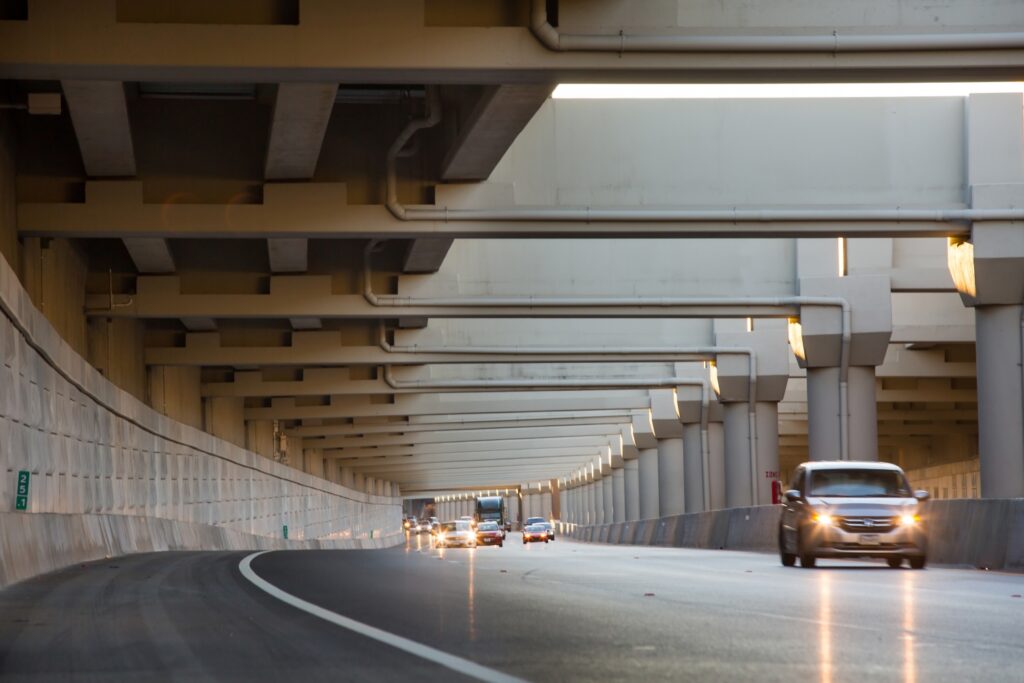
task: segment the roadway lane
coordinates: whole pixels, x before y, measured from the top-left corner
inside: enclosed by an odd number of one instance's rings
[[[1024,681],[1020,662],[1024,649],[1023,576],[953,569],[891,570],[875,564],[829,562],[816,570],[784,569],[773,556],[736,552],[584,545],[565,540],[523,547],[514,534],[503,549],[433,551],[422,535],[403,548],[385,551],[274,552],[257,557],[251,566],[261,578],[296,596],[336,613],[528,680],[784,680],[790,677],[823,681]],[[168,553],[123,558],[60,572],[0,591],[0,678],[65,680],[72,673],[82,680],[168,680],[169,671],[186,680],[460,680],[454,672],[298,611],[251,586],[238,572],[240,553]]]

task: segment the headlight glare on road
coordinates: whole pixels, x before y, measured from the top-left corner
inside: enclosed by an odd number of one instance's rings
[[[833,525],[833,519],[831,515],[827,513],[815,513],[814,517],[814,521],[820,526],[824,526],[825,527]]]

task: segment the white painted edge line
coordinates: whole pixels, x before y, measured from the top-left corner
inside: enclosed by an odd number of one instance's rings
[[[285,592],[257,575],[250,565],[254,559],[270,551],[259,551],[246,556],[239,564],[239,569],[243,576],[254,585],[268,594],[289,605],[333,624],[447,668],[459,674],[489,683],[526,683],[524,680],[486,667],[466,659],[453,655],[338,614]]]

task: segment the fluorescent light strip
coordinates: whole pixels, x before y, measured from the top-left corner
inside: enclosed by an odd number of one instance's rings
[[[956,82],[952,83],[858,83],[782,84],[559,84],[552,96],[559,99],[735,99],[844,98],[925,97],[959,97],[980,93],[1024,93],[1024,82]]]

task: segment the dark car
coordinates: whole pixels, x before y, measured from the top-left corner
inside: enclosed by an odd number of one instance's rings
[[[837,461],[804,463],[796,468],[790,490],[786,491],[778,534],[780,558],[783,566],[793,566],[798,558],[803,567],[814,567],[818,558],[863,557],[885,558],[891,568],[897,568],[906,560],[913,569],[921,569],[926,565],[927,545],[923,503],[929,498],[926,491],[912,491],[902,470],[896,465],[880,462]]]
[[[523,543],[540,542],[548,543],[550,539],[548,530],[543,523],[539,523],[526,526],[523,531]]]
[[[503,547],[503,533],[497,522],[481,522],[477,527],[476,533],[477,539],[477,545],[495,545],[499,547]]]

